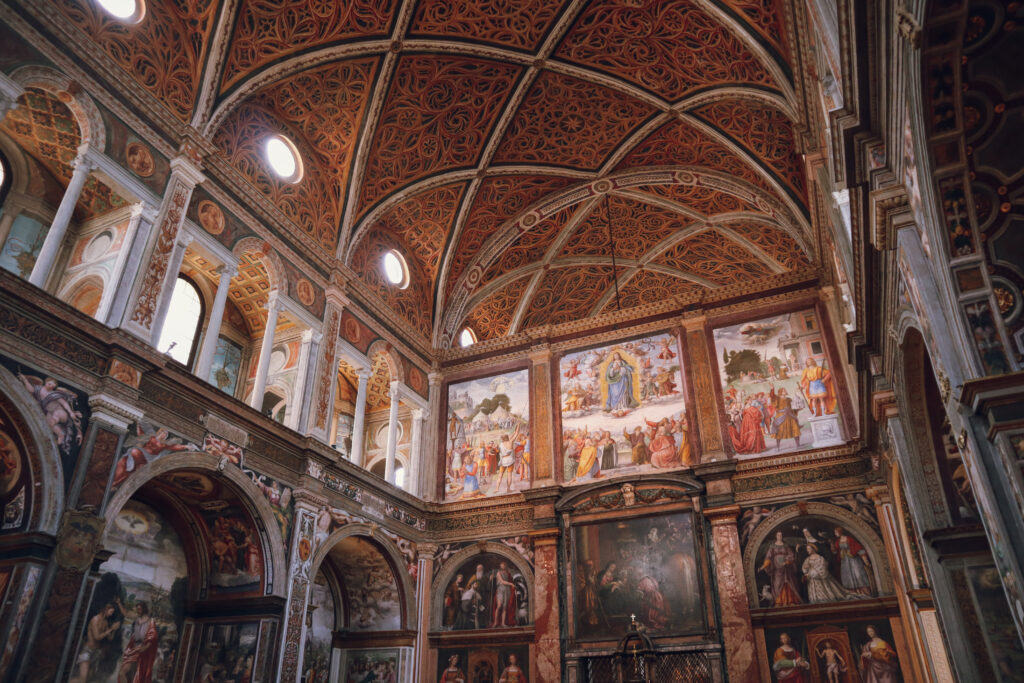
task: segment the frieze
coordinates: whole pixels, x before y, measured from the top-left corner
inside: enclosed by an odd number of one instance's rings
[[[103,356],[88,349],[64,336],[59,332],[45,327],[21,315],[9,307],[0,307],[0,328],[26,341],[29,345],[44,349],[60,357],[64,360],[98,375],[106,374],[107,360]]]
[[[641,505],[682,501],[688,501],[693,493],[674,488],[657,487],[635,488],[629,483],[623,485],[619,491],[600,493],[596,494],[581,501],[571,509],[576,513],[584,513],[600,509],[610,510]]]
[[[448,515],[429,520],[426,526],[428,532],[468,531],[483,528],[517,524],[527,524],[533,520],[533,507],[524,507],[505,511],[487,512],[457,516]]]
[[[169,410],[194,422],[198,422],[203,413],[202,407],[198,404],[183,397],[181,393],[170,390],[156,383],[150,375],[144,375],[140,384],[139,390],[141,395],[145,396],[147,400],[153,404]]]
[[[794,469],[749,476],[736,477],[733,481],[733,490],[737,496],[776,489],[781,489],[812,484],[827,484],[829,488],[834,488],[837,480],[864,476],[870,472],[870,460],[864,459],[823,467]]]

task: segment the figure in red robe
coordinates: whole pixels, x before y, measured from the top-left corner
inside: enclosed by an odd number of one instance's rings
[[[763,426],[765,419],[765,415],[758,403],[748,397],[740,416],[740,430],[736,429],[735,425],[729,424],[729,430],[731,439],[737,454],[757,454],[766,450]]]
[[[159,637],[155,622],[150,615],[148,604],[140,601],[135,604],[136,617],[131,627],[131,636],[123,652],[122,661],[118,674],[118,683],[152,683],[154,663],[158,652],[157,645]]]
[[[167,429],[160,428],[146,440],[132,447],[121,457],[116,465],[113,486],[118,486],[134,472],[150,460],[164,453],[178,452],[191,450],[191,446],[180,442],[177,438],[170,439]],[[136,429],[138,436],[144,436],[141,426],[137,424]]]

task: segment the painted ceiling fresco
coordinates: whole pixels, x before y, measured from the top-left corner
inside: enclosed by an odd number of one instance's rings
[[[616,281],[622,305],[638,305],[744,283],[814,265],[798,114],[801,109],[789,57],[788,16],[780,0],[590,0],[586,2],[433,0],[330,3],[315,0],[200,2],[154,11],[133,29],[113,25],[80,0],[59,0],[62,12],[171,111],[210,138],[239,178],[270,199],[289,223],[301,251],[340,261],[360,286],[352,288],[428,344],[447,347],[465,323],[483,340],[516,333],[525,328],[597,315],[606,309]],[[294,185],[277,180],[265,165],[261,142],[275,132],[289,137],[303,156],[304,177]],[[412,283],[404,290],[388,284],[381,272],[381,258],[393,248],[407,260]],[[184,21],[193,27],[184,46],[172,39]],[[611,240],[616,246],[617,265],[610,265]]]

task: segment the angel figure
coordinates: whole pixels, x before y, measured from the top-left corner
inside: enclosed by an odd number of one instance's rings
[[[43,379],[33,375],[26,376],[19,372],[18,377],[39,405],[56,440],[63,456],[69,456],[74,447],[81,444],[83,435],[81,422],[82,414],[76,407],[77,397],[71,390],[59,386],[56,380],[50,376]]]
[[[863,493],[853,493],[843,495],[833,496],[829,499],[832,504],[838,505],[846,508],[862,519],[866,521],[873,527],[877,527],[878,523],[873,513],[874,505]]]
[[[167,453],[185,451],[196,450],[192,445],[183,442],[179,437],[171,437],[168,431],[164,428],[158,428],[154,431],[150,430],[144,431],[142,423],[136,423],[135,428],[136,433],[132,444],[124,453],[118,461],[115,470],[113,485],[118,486],[140,467],[157,458]]]
[[[742,527],[740,535],[740,544],[743,546],[760,522],[773,512],[775,508],[761,507],[754,507],[744,511],[741,517],[741,521]]]

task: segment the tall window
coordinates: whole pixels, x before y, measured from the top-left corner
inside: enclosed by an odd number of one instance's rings
[[[0,154],[0,207],[5,200],[11,184],[11,177],[9,164],[6,158],[3,154]]]
[[[176,281],[167,315],[157,347],[158,351],[169,354],[176,361],[190,367],[193,359],[199,336],[199,327],[203,319],[203,304],[201,295],[196,285],[183,275],[179,275]]]

